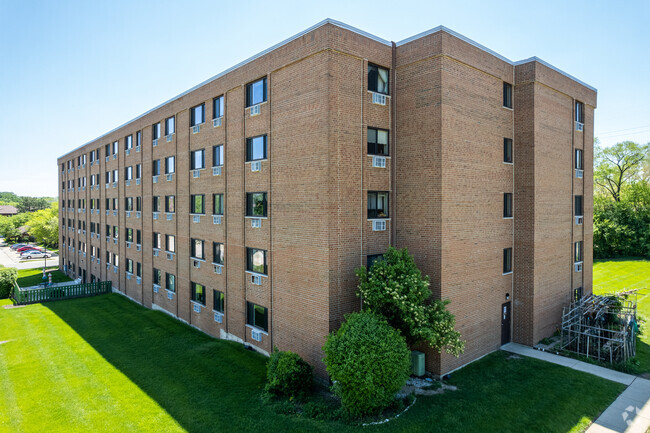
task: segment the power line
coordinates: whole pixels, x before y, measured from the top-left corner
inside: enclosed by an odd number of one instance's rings
[[[606,132],[599,134],[600,135],[606,135],[615,133],[628,131],[638,129],[646,128],[650,128],[650,125],[644,125],[646,126],[642,126],[624,129]]]

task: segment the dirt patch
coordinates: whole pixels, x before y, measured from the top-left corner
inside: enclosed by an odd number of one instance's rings
[[[399,397],[404,397],[411,394],[428,396],[429,395],[434,395],[441,394],[447,391],[456,391],[458,388],[452,385],[448,385],[442,382],[434,380],[430,378],[409,378],[406,385],[402,388],[398,394]]]

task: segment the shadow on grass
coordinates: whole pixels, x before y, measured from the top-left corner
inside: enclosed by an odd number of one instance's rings
[[[119,295],[112,294],[103,296],[43,304],[64,321],[111,364],[151,397],[185,429],[190,432],[218,431],[239,432],[300,431],[341,433],[359,431],[361,427],[332,422],[319,422],[301,417],[280,415],[261,403],[260,395],[265,381],[265,358],[244,348],[240,344],[213,339],[161,313],[137,305]],[[511,357],[503,352],[495,352],[455,373],[450,382],[458,387],[457,391],[429,397],[419,397],[412,410],[386,425],[363,428],[368,431],[407,432],[509,432],[538,431],[563,433],[580,430],[609,405],[624,387],[597,377],[533,359]]]

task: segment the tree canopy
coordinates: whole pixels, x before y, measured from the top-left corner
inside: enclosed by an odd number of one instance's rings
[[[604,148],[597,145],[595,148],[594,169],[594,183],[604,191],[612,196],[615,202],[619,202],[621,198],[621,192],[623,188],[631,183],[641,180],[644,174],[644,162],[647,162],[648,152],[648,145],[641,145],[631,141],[624,141],[610,147]]]
[[[58,214],[58,203],[54,202],[49,208],[40,210],[29,214],[29,219],[26,223],[29,228],[29,233],[36,238],[36,240],[43,243],[47,246],[54,246],[58,244],[59,229]]]

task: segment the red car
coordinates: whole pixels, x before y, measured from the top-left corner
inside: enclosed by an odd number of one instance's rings
[[[38,247],[32,246],[23,246],[25,247],[18,248],[16,251],[19,253],[21,253],[25,251],[32,250],[38,251],[42,251],[42,249]]]

